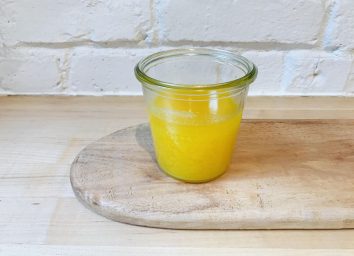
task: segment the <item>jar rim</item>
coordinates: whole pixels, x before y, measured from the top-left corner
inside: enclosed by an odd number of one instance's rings
[[[179,49],[175,49],[157,52],[144,58],[137,63],[134,70],[136,77],[140,82],[167,88],[180,89],[189,89],[193,90],[197,89],[215,89],[243,87],[248,85],[254,81],[258,72],[257,67],[251,61],[244,57],[233,52],[219,49],[201,48],[183,48]],[[181,56],[208,56],[216,59],[238,64],[243,66],[246,70],[245,74],[238,78],[224,82],[199,85],[187,84],[178,84],[159,80],[146,74],[145,69],[153,63],[162,59],[172,58]]]

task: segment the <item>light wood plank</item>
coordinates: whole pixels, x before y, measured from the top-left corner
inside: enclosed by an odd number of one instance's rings
[[[112,222],[87,210],[73,197],[68,180],[70,164],[79,151],[89,143],[116,130],[148,121],[142,97],[30,97],[11,96],[0,98],[0,244],[7,244],[0,249],[12,247],[16,255],[26,254],[32,247],[33,255],[53,255],[53,250],[63,250],[64,255],[78,255],[82,250],[87,253],[100,251],[101,246],[110,246],[107,251],[112,249],[113,253],[123,251],[130,255],[134,255],[134,248],[143,246],[142,253],[149,251],[155,253],[161,250],[165,254],[162,247],[173,247],[169,253],[178,252],[178,248],[250,248],[258,253],[270,248],[278,248],[280,256],[283,249],[302,253],[303,251],[313,256],[316,249],[335,256],[344,251],[338,249],[354,249],[354,230],[340,230],[296,231],[292,230],[256,231],[183,231],[143,228]],[[246,106],[245,118],[298,118],[341,118],[354,119],[354,98],[332,97],[250,97]],[[27,244],[22,249],[20,244]]]
[[[66,256],[70,255],[81,256],[93,256],[100,255],[111,256],[122,255],[137,256],[141,255],[145,256],[166,255],[176,256],[183,255],[189,256],[204,255],[206,256],[211,255],[226,256],[230,255],[251,256],[260,256],[258,255],[271,256],[277,255],[288,256],[306,255],[317,256],[350,256],[354,254],[354,250],[347,250],[343,249],[337,250],[309,249],[263,249],[241,248],[193,248],[159,247],[155,248],[147,247],[116,247],[102,246],[98,247],[92,246],[59,246],[37,245],[23,245],[17,246],[5,245],[0,247],[0,253],[7,256],[30,255],[49,255]]]

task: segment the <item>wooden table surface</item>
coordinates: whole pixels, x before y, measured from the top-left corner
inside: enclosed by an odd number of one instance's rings
[[[211,231],[169,230],[139,227],[113,222],[95,214],[80,204],[74,196],[69,181],[69,166],[78,152],[89,143],[116,130],[148,121],[141,97],[48,97],[13,96],[0,98],[0,255],[229,255],[314,255],[354,255],[354,230],[307,230]],[[291,98],[249,97],[244,118],[329,119],[337,118],[348,119],[354,118],[354,98],[305,97]]]

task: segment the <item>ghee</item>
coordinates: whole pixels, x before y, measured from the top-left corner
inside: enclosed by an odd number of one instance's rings
[[[152,101],[149,110],[150,123],[155,151],[158,164],[163,171],[173,177],[188,182],[196,183],[209,181],[214,179],[223,174],[227,169],[231,160],[232,154],[240,124],[242,115],[242,110],[233,97],[213,98],[214,99],[206,98],[195,101],[180,99],[175,100],[164,96],[157,96]]]

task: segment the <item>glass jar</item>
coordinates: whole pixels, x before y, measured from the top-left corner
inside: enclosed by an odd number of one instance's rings
[[[141,60],[135,67],[135,74],[138,80],[142,83],[144,96],[147,104],[154,147],[157,161],[161,170],[172,177],[186,182],[197,183],[210,181],[222,175],[227,169],[231,160],[241,120],[245,98],[250,84],[254,81],[257,75],[257,69],[255,65],[245,58],[228,51],[202,48],[192,48],[188,49],[176,49],[155,53]]]

